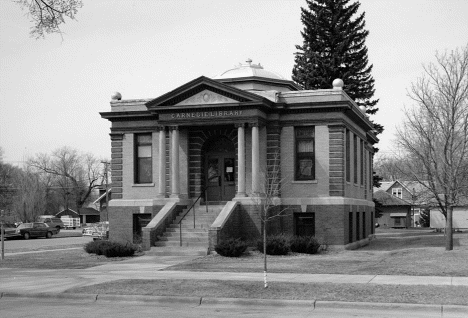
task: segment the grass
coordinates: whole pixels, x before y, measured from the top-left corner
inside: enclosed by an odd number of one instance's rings
[[[207,297],[265,299],[308,300],[366,302],[393,303],[400,303],[468,305],[468,287],[454,286],[405,286],[358,284],[292,283],[276,282],[271,283],[267,289],[263,288],[263,282],[203,280],[120,280],[113,282],[71,289],[66,292],[73,293],[108,294],[138,295]]]
[[[41,252],[18,254],[9,255],[5,256],[5,259],[0,261],[0,268],[51,269],[83,269],[105,264],[112,262],[116,262],[133,258],[131,257],[124,257],[108,258],[101,255],[89,254],[84,251],[82,246],[77,247],[72,247],[61,251],[60,248],[66,248],[66,246],[58,246],[53,249]]]
[[[278,272],[321,274],[347,274],[354,275],[361,274],[382,275],[449,276],[468,276],[468,268],[466,264],[468,257],[468,233],[454,233],[454,243],[455,247],[453,251],[445,251],[443,234],[424,231],[402,232],[406,235],[396,235],[399,231],[387,231],[381,234],[367,246],[358,250],[350,251],[331,251],[313,255],[297,254],[291,254],[287,256],[268,256],[268,272]],[[210,255],[167,268],[167,270],[212,271],[245,272],[263,272],[263,254],[253,251],[235,259],[214,255]]]

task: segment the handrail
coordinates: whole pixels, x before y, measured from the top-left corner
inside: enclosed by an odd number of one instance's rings
[[[194,207],[197,202],[199,201],[203,194],[204,195],[205,193],[205,199],[206,211],[208,214],[208,202],[206,199],[206,190],[211,186],[207,185],[209,186],[206,186],[198,197],[190,207],[184,214],[178,223],[179,223],[180,241],[180,246],[182,246],[182,222],[187,214],[189,213],[192,208],[193,208],[194,211],[193,216],[193,220],[194,230],[196,226],[195,221],[195,211],[196,211]]]

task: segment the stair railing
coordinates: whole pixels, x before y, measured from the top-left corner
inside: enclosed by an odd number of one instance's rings
[[[194,230],[196,227],[196,222],[195,224],[196,217],[195,213],[196,211],[195,207],[196,203],[200,200],[203,195],[205,195],[205,199],[206,211],[208,214],[208,204],[206,192],[207,188],[211,186],[206,186],[198,197],[190,207],[183,215],[181,219],[180,219],[178,223],[179,223],[180,242],[180,246],[182,246],[182,222],[187,214],[189,213],[192,208],[193,208],[193,224]]]

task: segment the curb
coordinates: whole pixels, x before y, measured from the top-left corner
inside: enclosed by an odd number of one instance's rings
[[[399,303],[382,303],[360,302],[327,301],[318,301],[314,304],[316,309],[336,308],[347,309],[370,309],[374,308],[376,309],[396,311],[400,310],[405,311],[425,311],[426,313],[430,312],[435,315],[440,314],[442,318],[446,315],[457,317],[468,317],[468,306],[460,305],[444,305],[440,304],[426,305],[421,304]]]
[[[338,308],[343,309],[376,309],[396,311],[401,310],[423,311],[432,313],[443,317],[447,315],[457,317],[466,317],[468,312],[468,306],[460,305],[447,305],[437,304],[431,305],[400,303],[382,303],[360,302],[327,301],[307,300],[260,299],[236,298],[196,297],[161,296],[143,295],[91,294],[63,293],[28,293],[0,292],[0,300],[7,297],[16,298],[64,299],[86,302],[129,302],[146,304],[147,303],[163,305],[211,306],[224,306],[229,305],[233,306],[246,307],[300,307],[310,308],[312,311],[316,309]]]
[[[245,307],[254,307],[258,308],[259,306],[274,307],[303,307],[307,307],[313,310],[315,306],[315,300],[293,300],[271,299],[258,299],[236,298],[223,298],[205,297],[201,297],[201,305],[213,306],[220,305],[229,305]]]

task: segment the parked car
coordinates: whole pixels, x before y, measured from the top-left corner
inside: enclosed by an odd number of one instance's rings
[[[37,217],[36,221],[45,223],[50,227],[56,228],[58,233],[61,231],[59,230],[65,227],[65,226],[61,219],[57,217],[55,217],[51,215],[41,215]]]
[[[16,227],[14,224],[10,223],[4,223],[3,228],[4,237],[6,238],[18,236],[16,234]]]
[[[15,234],[24,238],[24,239],[28,239],[32,237],[44,237],[49,238],[53,235],[58,233],[57,228],[53,227],[49,227],[46,223],[40,222],[35,222],[31,223],[24,223],[20,225],[16,228]]]

